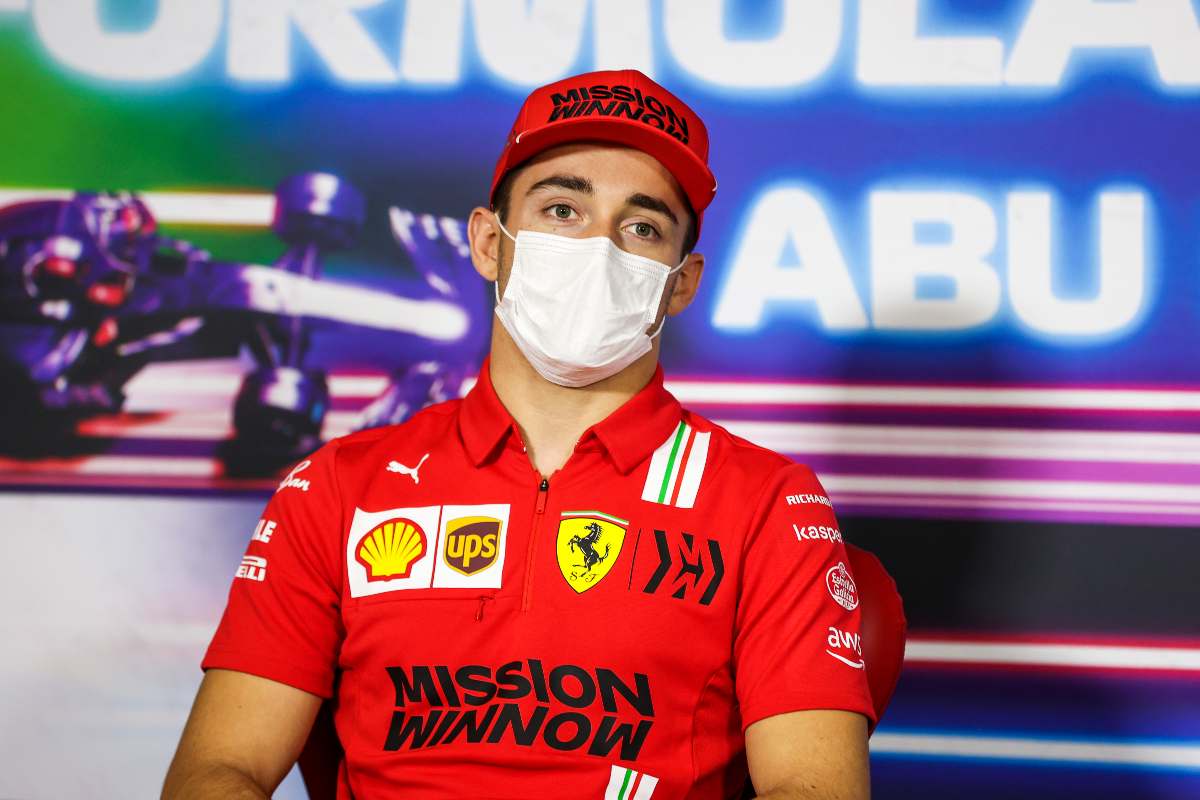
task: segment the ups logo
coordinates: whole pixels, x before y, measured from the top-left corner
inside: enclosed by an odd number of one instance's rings
[[[450,568],[463,575],[472,575],[492,565],[496,560],[498,550],[497,543],[502,521],[493,517],[472,516],[453,519],[448,522],[443,540],[443,561]]]

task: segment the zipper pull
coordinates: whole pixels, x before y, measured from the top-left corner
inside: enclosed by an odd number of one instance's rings
[[[488,595],[482,595],[478,597],[478,606],[474,618],[476,622],[481,622],[483,618],[485,603],[493,598]]]
[[[543,477],[539,486],[536,506],[534,511],[538,514],[544,513],[549,486],[548,479]]]

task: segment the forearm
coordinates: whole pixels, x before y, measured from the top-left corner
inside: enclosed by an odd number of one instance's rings
[[[162,794],[162,800],[269,800],[270,794],[262,789],[250,776],[232,767],[224,765],[213,765],[186,772],[181,775],[168,776]]]
[[[748,767],[758,794],[756,800],[870,800],[869,751],[867,744],[867,719],[863,714],[831,709],[812,709],[773,715],[755,722],[746,728],[746,751]]]
[[[794,787],[778,787],[770,791],[756,795],[754,800],[869,800],[869,794],[858,794],[814,786],[796,786]]]

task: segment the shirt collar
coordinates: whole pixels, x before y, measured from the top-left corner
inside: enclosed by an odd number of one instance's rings
[[[579,440],[581,445],[594,436],[607,452],[620,473],[627,474],[653,452],[677,426],[682,415],[682,409],[677,399],[665,389],[663,370],[660,363],[648,383],[611,414],[585,431]],[[496,394],[490,378],[490,357],[484,359],[474,386],[463,399],[458,416],[460,434],[468,455],[476,466],[481,466],[493,454],[509,433],[517,430],[515,422]]]

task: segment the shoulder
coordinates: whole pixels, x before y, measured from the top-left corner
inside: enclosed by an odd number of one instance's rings
[[[756,475],[765,477],[795,464],[793,460],[782,454],[752,441],[731,431],[723,425],[713,421],[685,407],[683,414],[684,423],[692,427],[699,433],[708,435],[710,439],[709,448],[714,458],[719,460],[723,468],[739,471],[750,476]]]
[[[461,399],[454,399],[428,406],[418,411],[403,423],[382,426],[354,432],[332,439],[316,451],[310,458],[316,461],[321,460],[340,470],[351,470],[366,461],[374,464],[380,451],[391,450],[403,445],[405,449],[418,448],[432,449],[446,442],[446,434],[454,426]]]
[[[790,457],[755,442],[685,407],[683,414],[684,423],[691,426],[699,433],[709,435],[709,458],[713,475],[727,486],[736,486],[747,492],[767,489],[773,486],[779,489],[790,487],[805,491],[817,490],[824,494],[815,473],[809,466]]]

